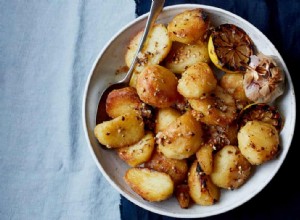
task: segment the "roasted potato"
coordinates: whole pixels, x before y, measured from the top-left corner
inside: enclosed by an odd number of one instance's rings
[[[164,61],[164,66],[169,69],[174,73],[180,74],[182,73],[189,67],[200,62],[202,62],[209,63],[210,61],[209,54],[208,56],[208,51],[207,42],[199,42],[195,44],[185,44],[177,42],[173,42],[172,47],[170,51]]]
[[[180,95],[177,91],[177,85],[178,81],[175,75],[169,70],[164,67],[157,65],[148,65],[139,75],[137,81],[136,89],[139,96],[142,101],[150,105],[155,107],[162,108],[168,107],[175,103],[179,98]]]
[[[155,24],[149,34],[141,52],[138,56],[137,63],[135,67],[135,71],[140,73],[144,68],[146,66],[152,64],[158,64],[166,57],[170,50],[173,42],[169,39],[167,28],[162,24]],[[130,67],[136,52],[141,38],[143,34],[143,31],[140,31],[130,42],[127,51],[125,55],[125,61],[127,66]]]
[[[213,183],[219,187],[227,189],[235,189],[239,187],[246,182],[249,177],[251,173],[251,165],[245,157],[241,153],[238,147],[230,145],[227,145],[217,152],[214,157],[213,170],[211,174],[211,179]]]
[[[155,150],[150,160],[144,164],[145,167],[169,174],[173,181],[175,185],[177,185],[183,182],[187,176],[188,170],[187,160],[180,160],[172,159],[168,158],[161,153],[156,150]]]
[[[200,205],[207,206],[215,204],[219,199],[220,197],[220,190],[211,180],[210,176],[205,174],[204,172],[201,172],[201,168],[196,160],[192,165],[189,172],[188,179],[189,193],[191,197],[194,202]]]
[[[126,88],[117,89],[110,92],[106,100],[106,111],[108,115],[112,118],[114,118],[125,114],[131,111],[140,111],[142,108],[142,101],[140,100],[138,95],[136,91],[133,87],[124,87]]]
[[[151,202],[156,202],[164,200],[168,198],[173,194],[174,188],[174,184],[170,176],[166,173],[160,172],[146,168],[130,168],[126,173],[124,178],[127,184],[139,195],[144,199]]]
[[[129,165],[133,167],[135,167],[141,164],[142,164],[150,159],[154,148],[154,143],[155,143],[153,134],[154,133],[148,132],[140,141],[133,145],[126,147],[118,148],[117,150],[119,157],[123,160]]]
[[[196,153],[196,157],[199,164],[202,170],[205,174],[209,175],[212,173],[213,167],[213,147],[209,144],[203,144]]]
[[[194,154],[199,148],[202,143],[202,129],[201,124],[194,119],[190,111],[186,112],[186,113],[179,117],[167,127],[164,131],[160,132],[156,135],[157,142],[159,151],[163,153],[166,157],[174,159],[182,159],[187,158]]]
[[[156,115],[156,121],[155,119],[156,124],[155,131],[157,133],[164,130],[168,125],[174,121],[181,115],[180,112],[172,108],[160,108],[162,109],[158,109],[158,111]]]
[[[187,44],[191,44],[196,42],[200,40],[204,40],[208,29],[210,24],[208,15],[201,9],[197,9],[187,10],[175,16],[169,23],[167,27],[170,38],[172,41],[176,41]]]
[[[194,110],[193,115],[200,121],[209,125],[216,125],[225,126],[231,123],[237,116],[237,110],[234,98],[229,94],[221,87],[217,86],[215,90],[211,92],[208,96],[198,99],[188,99],[191,106]]]
[[[116,148],[129,146],[139,141],[144,135],[144,125],[142,117],[138,114],[133,111],[129,113],[122,116],[119,116],[109,121],[106,121],[97,125],[94,130],[94,134],[100,143],[108,148]]]
[[[190,200],[191,200],[189,193],[189,188],[187,184],[179,184],[181,185],[177,185],[175,189],[175,195],[177,199],[177,201],[178,201],[181,208],[186,208],[184,209],[188,208],[191,202]]]
[[[215,89],[217,85],[217,80],[214,74],[208,64],[203,62],[199,62],[199,63],[193,65],[187,68],[187,70],[183,73],[181,78],[179,79],[177,89],[180,94],[186,98],[193,98],[195,99],[200,98],[204,95],[209,93]]]
[[[260,121],[255,120],[253,121],[249,121],[239,130],[238,135],[238,146],[241,152],[247,159],[251,164],[255,165],[259,165],[268,161],[275,158],[278,152],[279,148],[278,149],[279,143],[279,137],[278,132],[274,126],[268,123]]]
[[[243,86],[243,73],[227,73],[223,75],[220,80],[220,86],[233,96],[236,101],[237,105],[239,108],[240,109],[242,108],[249,103],[249,100],[246,95]]]

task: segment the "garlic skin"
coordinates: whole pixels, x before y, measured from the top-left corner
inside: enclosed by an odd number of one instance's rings
[[[243,85],[245,92],[246,96],[252,101],[258,103],[270,103],[283,94],[284,90],[284,83],[285,79],[283,71],[277,66],[275,62],[272,58],[261,53],[257,55],[250,55],[250,62],[243,79]]]

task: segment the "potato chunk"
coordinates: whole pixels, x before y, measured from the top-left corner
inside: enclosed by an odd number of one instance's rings
[[[171,159],[166,157],[161,153],[157,151],[155,151],[149,161],[145,163],[145,167],[153,169],[157,171],[163,172],[169,174],[173,181],[175,185],[177,185],[185,180],[186,176],[187,176],[188,168],[187,161],[185,160],[181,160]]]
[[[206,173],[201,172],[201,168],[196,160],[192,165],[189,172],[188,179],[188,184],[190,191],[189,190],[190,195],[194,202],[200,205],[207,206],[215,204],[219,199],[220,197],[220,191],[218,187],[212,182],[210,176],[205,174]]]
[[[128,147],[126,147],[118,148],[117,150],[119,157],[123,160],[129,165],[133,167],[135,167],[147,161],[151,158],[152,152],[154,148],[154,143],[155,143],[153,134],[149,131],[140,141],[135,144]]]
[[[166,157],[176,159],[182,159],[187,158],[194,154],[199,148],[202,142],[203,142],[202,137],[202,129],[201,124],[194,119],[190,110],[178,118],[167,127],[164,131],[160,132],[156,135],[158,147],[159,151],[163,153]]]
[[[238,133],[238,146],[241,152],[247,159],[251,164],[255,165],[259,165],[265,162],[275,158],[278,152],[279,138],[278,132],[274,126],[270,124],[260,121],[253,120],[255,121],[249,121],[242,127]]]
[[[169,39],[167,28],[162,24],[155,24],[149,34],[141,52],[138,56],[137,63],[135,67],[135,71],[139,73],[148,65],[153,64],[158,64],[166,57],[170,50],[173,42]],[[127,51],[125,55],[125,61],[127,66],[130,67],[138,47],[140,40],[143,34],[143,31],[140,31],[130,42]]]
[[[106,121],[97,125],[94,130],[95,135],[99,142],[109,148],[116,148],[128,146],[134,144],[140,140],[144,135],[144,125],[143,120],[140,115],[133,111],[129,113],[122,116],[119,116],[109,121]]]
[[[239,187],[246,182],[249,177],[251,173],[251,165],[245,157],[241,153],[237,146],[227,145],[217,152],[214,158],[213,171],[211,174],[211,178],[214,184],[222,188],[231,189],[235,189]]]
[[[162,108],[168,107],[175,103],[180,96],[177,91],[177,79],[175,75],[170,71],[162,66],[156,65],[148,65],[139,75],[137,81],[136,89],[139,96],[142,101],[146,103],[155,107]]]
[[[189,193],[189,188],[187,184],[182,184],[177,186],[176,186],[175,190],[175,194],[177,201],[178,201],[181,208],[188,208],[191,202],[190,196]]]
[[[126,173],[124,178],[128,185],[139,195],[144,199],[151,202],[156,202],[164,200],[168,198],[172,195],[174,190],[174,186],[173,182],[168,174],[160,172],[146,168],[130,168]]]
[[[177,88],[179,93],[186,98],[193,98],[197,99],[206,94],[209,93],[215,89],[217,84],[217,80],[208,64],[203,62],[200,62],[190,67],[181,75],[183,76],[179,79]]]
[[[164,130],[168,125],[174,121],[181,115],[180,112],[172,108],[162,108],[158,110],[156,117],[156,123],[155,132],[157,133]]]
[[[106,111],[108,115],[112,118],[114,118],[125,114],[131,111],[140,111],[142,107],[142,101],[140,100],[138,95],[135,89],[131,87],[124,87],[126,88],[117,89],[110,92],[106,100]]]
[[[187,10],[177,15],[169,22],[168,27],[167,27],[170,38],[172,41],[176,41],[187,44],[191,44],[194,43],[199,40],[203,40],[207,31],[209,27],[209,18],[207,14],[201,9],[197,9]]]
[[[209,144],[203,144],[200,148],[196,153],[196,157],[199,164],[201,168],[205,174],[209,175],[212,173],[213,167],[213,147]]]
[[[172,47],[167,57],[166,57],[164,61],[165,65],[166,68],[170,69],[173,73],[176,73],[181,74],[182,73],[189,67],[200,62],[210,63],[210,59],[208,53],[208,47],[207,42],[198,42],[195,44],[184,44],[177,42],[173,42]]]

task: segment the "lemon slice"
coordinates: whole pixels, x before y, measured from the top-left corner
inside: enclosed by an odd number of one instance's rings
[[[208,44],[209,55],[211,60],[215,66],[222,70],[226,72],[236,72],[245,71],[246,67],[250,60],[250,56],[254,53],[254,46],[252,41],[245,31],[238,27],[232,24],[222,24],[215,29],[210,36]]]

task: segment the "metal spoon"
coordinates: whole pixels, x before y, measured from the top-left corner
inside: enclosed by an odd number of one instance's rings
[[[152,0],[150,11],[146,24],[143,35],[139,43],[138,49],[136,53],[129,69],[124,78],[114,84],[109,85],[106,89],[104,89],[101,95],[100,100],[98,106],[96,118],[96,124],[97,124],[101,123],[109,118],[106,112],[106,100],[108,95],[112,90],[117,89],[119,89],[128,86],[134,69],[135,65],[137,61],[138,55],[142,49],[145,41],[149,32],[153,26],[155,22],[163,7],[165,0]]]

